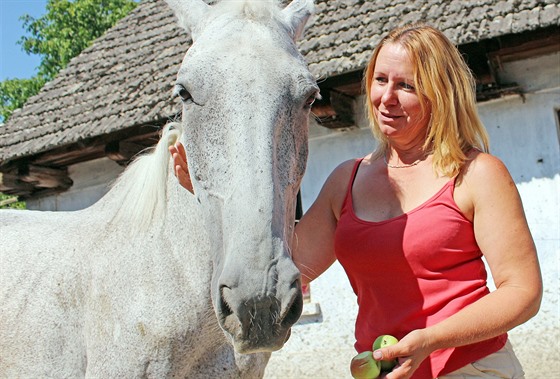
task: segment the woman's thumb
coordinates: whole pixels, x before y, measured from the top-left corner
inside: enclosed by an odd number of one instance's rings
[[[375,360],[382,360],[386,361],[394,359],[398,356],[395,348],[391,347],[386,347],[384,348],[378,349],[373,352],[373,356]]]

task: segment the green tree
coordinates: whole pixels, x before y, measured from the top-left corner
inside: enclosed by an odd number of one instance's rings
[[[24,105],[28,98],[38,93],[46,81],[38,76],[28,79],[10,79],[0,82],[0,117],[7,120],[14,110],[20,108]]]
[[[0,209],[6,209],[10,208],[15,209],[25,209],[25,202],[18,201],[17,197],[8,195],[3,195],[5,194],[0,193]]]
[[[24,29],[28,32],[30,36],[23,36],[18,43],[22,45],[23,50],[29,54],[37,54],[41,56],[41,60],[36,77],[29,79],[10,79],[0,83],[0,116],[6,121],[15,109],[20,108],[30,96],[37,94],[44,83],[54,78],[61,69],[65,68],[69,61],[115,24],[119,20],[137,6],[137,0],[48,0],[45,15],[39,18],[34,18],[27,14],[21,17]]]
[[[36,19],[28,15],[22,17],[24,27],[31,36],[21,38],[20,42],[24,50],[31,54],[38,54],[42,56],[38,74],[49,80],[55,77],[57,73],[67,65],[72,58],[76,56],[107,30],[137,6],[136,1],[129,0],[49,0],[46,7],[47,13],[40,18]]]

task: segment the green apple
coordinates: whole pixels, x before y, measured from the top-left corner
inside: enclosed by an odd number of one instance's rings
[[[373,351],[396,344],[399,340],[393,336],[389,335],[381,335],[377,337],[373,344]],[[380,367],[381,371],[385,372],[389,372],[397,365],[397,359],[391,360],[384,360],[380,361]]]
[[[352,377],[356,379],[374,379],[378,377],[380,373],[380,363],[373,358],[372,351],[366,351],[357,355],[352,359],[350,368],[351,370]]]

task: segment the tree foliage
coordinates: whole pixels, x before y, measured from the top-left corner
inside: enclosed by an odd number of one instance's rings
[[[136,7],[136,0],[48,0],[46,7],[46,13],[38,19],[26,14],[20,18],[23,22],[23,27],[29,35],[21,38],[19,43],[27,54],[37,54],[41,56],[41,62],[36,76],[30,79],[10,79],[0,83],[0,115],[5,121],[14,110],[22,106],[29,97],[38,93],[40,89],[45,82],[53,79],[61,69],[65,68],[72,58],[76,56],[118,21]]]
[[[0,209],[25,209],[26,205],[25,202],[19,201],[18,201],[17,197],[7,195],[0,193]]]
[[[22,18],[24,27],[31,36],[25,36],[20,39],[23,50],[31,54],[37,54],[42,56],[38,74],[50,80],[76,56],[96,39],[132,10],[137,4],[132,0],[49,0],[46,7],[48,13],[37,19],[25,14]]]
[[[0,117],[7,119],[13,112],[15,110],[22,107],[28,98],[38,93],[46,81],[38,76],[29,79],[10,79],[0,82]]]

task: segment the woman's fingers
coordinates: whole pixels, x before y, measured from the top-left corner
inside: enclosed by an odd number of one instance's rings
[[[179,141],[178,143],[169,147],[169,151],[173,159],[174,173],[178,180],[181,185],[190,192],[194,194],[194,191],[191,179],[190,178],[186,156],[186,153],[183,145]]]

